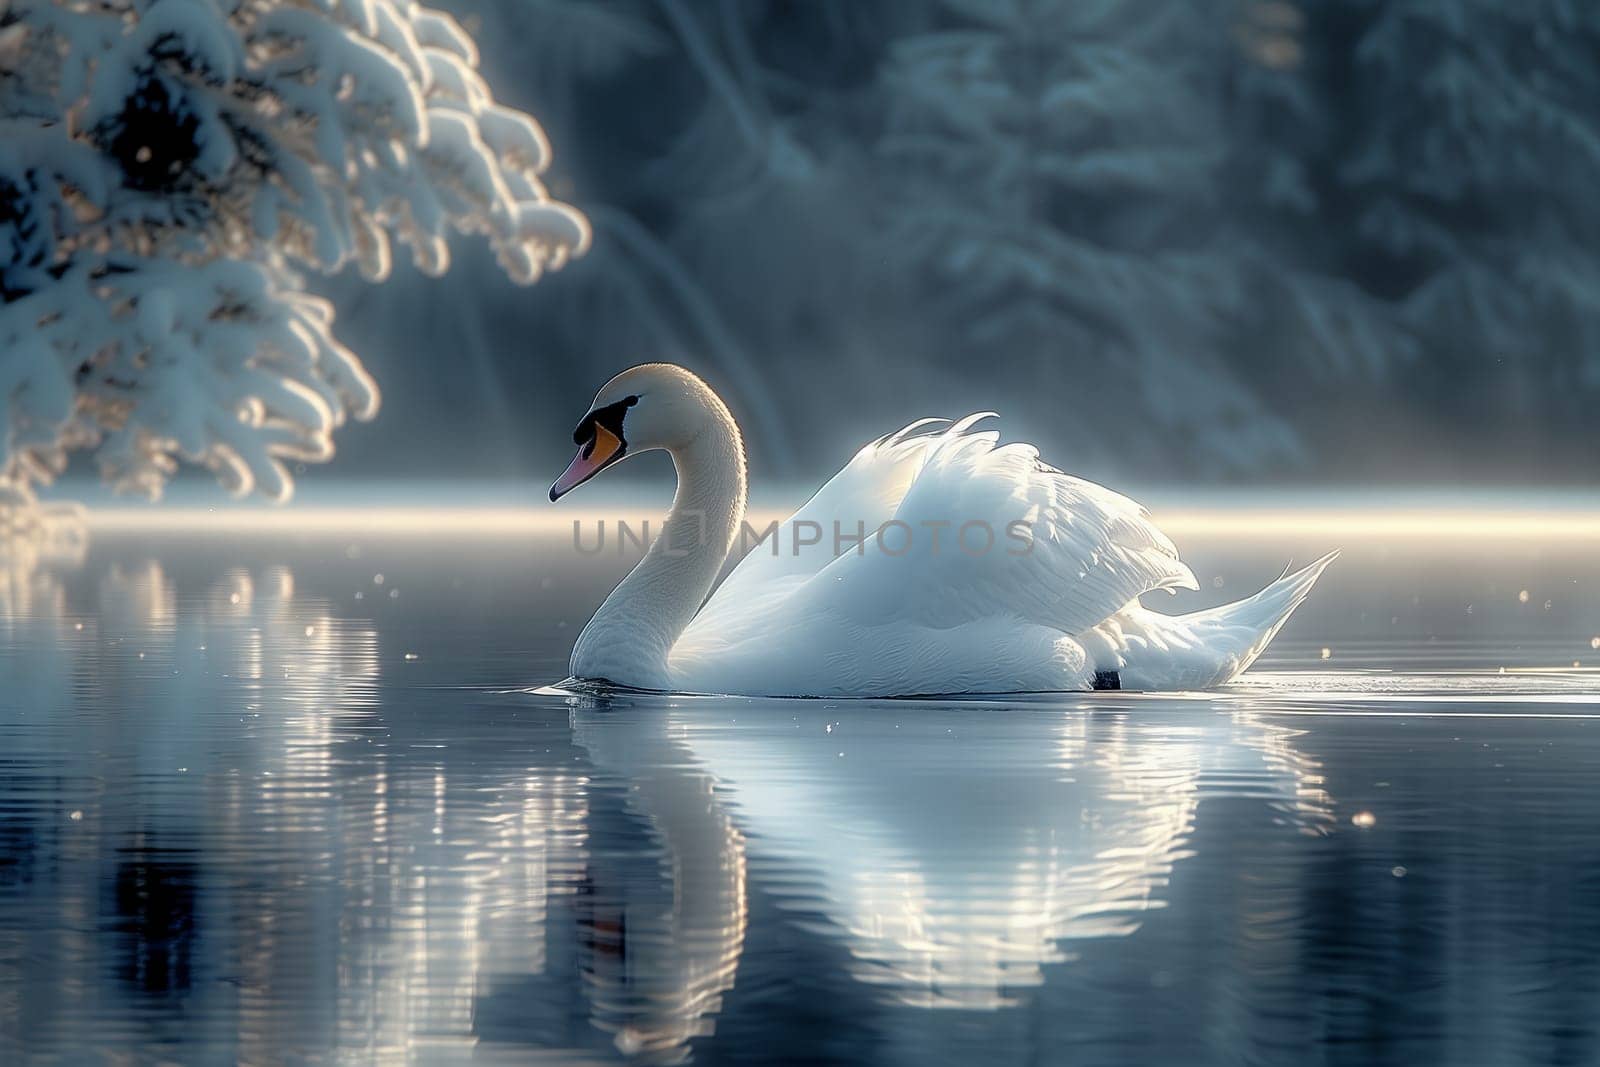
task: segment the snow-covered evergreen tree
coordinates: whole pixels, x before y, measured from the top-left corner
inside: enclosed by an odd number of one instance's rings
[[[1415,361],[1420,351],[1398,307],[1358,283],[1325,232],[1341,202],[1326,184],[1330,164],[1322,157],[1333,121],[1341,109],[1341,97],[1322,98],[1323,40],[1295,0],[1241,0],[1234,14],[1234,48],[1226,65],[1226,156],[1221,197],[1231,252],[1238,262],[1251,303],[1233,345],[1271,355],[1256,367],[1281,366],[1288,389],[1268,398],[1293,408],[1310,385],[1327,385],[1337,380],[1369,387]],[[1316,421],[1303,411],[1294,413],[1303,430]],[[1349,395],[1370,396],[1369,388],[1356,388]]]
[[[948,298],[939,313],[979,351],[1035,362],[1040,383],[1079,400],[1071,423],[1084,450],[1106,447],[1123,459],[1143,449],[1170,464],[1175,450],[1200,469],[1242,470],[1304,459],[1304,438],[1278,413],[1301,407],[1308,386],[1336,376],[1370,380],[1414,350],[1397,310],[1351,283],[1336,265],[1308,255],[1295,222],[1324,210],[1306,166],[1314,159],[1318,102],[1303,70],[1300,10],[1288,3],[1239,0],[1134,6],[1109,0],[944,0],[944,25],[896,43],[886,77],[893,112],[883,151],[901,165],[904,187],[897,206],[897,248]],[[1143,418],[1152,431],[1129,441],[1119,422],[1128,413]]]
[[[1600,227],[1590,191],[1600,179],[1600,116],[1591,103],[1600,87],[1600,8],[1558,0],[1509,5],[1488,0],[1258,0],[1245,6],[1239,37],[1260,62],[1236,71],[1232,104],[1236,114],[1229,182],[1231,213],[1270,269],[1256,289],[1277,312],[1260,320],[1257,334],[1314,381],[1325,368],[1367,370],[1384,379],[1381,393],[1350,389],[1298,417],[1313,435],[1320,417],[1331,455],[1357,409],[1373,440],[1459,438],[1438,450],[1433,471],[1486,475],[1497,457],[1527,456],[1545,434],[1566,435],[1586,421],[1600,382],[1600,265],[1593,255]]]
[[[1494,394],[1525,393],[1516,421],[1525,423],[1534,410],[1576,426],[1589,419],[1600,377],[1600,217],[1593,194],[1600,177],[1600,63],[1600,6],[1568,0],[1530,0],[1512,5],[1484,0],[1366,0],[1352,5],[1319,0],[1310,8],[1354,104],[1329,146],[1339,157],[1329,171],[1347,210],[1339,251],[1374,288],[1403,305],[1407,321],[1433,357],[1415,397],[1448,418],[1479,420]]]
[[[886,77],[895,110],[883,150],[901,164],[905,187],[897,222],[897,247],[948,296],[940,310],[975,351],[1035,362],[1042,386],[1072,400],[1079,449],[1094,450],[1112,425],[1097,413],[1142,415],[1164,439],[1151,442],[1164,450],[1178,440],[1200,466],[1241,468],[1293,454],[1295,439],[1229,363],[1223,348],[1245,295],[1238,262],[1218,240],[1226,231],[1219,190],[1224,153],[1218,53],[1229,47],[1229,23],[1216,3],[1130,5],[1112,0],[944,0],[948,24],[896,43]],[[1137,453],[1139,442],[1119,433],[1109,445],[1124,456]]]
[[[332,454],[331,433],[349,416],[368,418],[378,409],[377,388],[357,357],[332,337],[332,307],[302,290],[302,271],[334,272],[353,262],[372,281],[387,276],[396,239],[427,274],[447,270],[451,230],[484,236],[511,278],[527,284],[586,248],[589,228],[579,212],[549,199],[540,178],[550,155],[543,133],[529,116],[497,104],[477,72],[474,44],[451,17],[408,0],[0,0],[0,375],[0,482],[16,500],[61,469],[69,451],[92,448],[107,481],[155,496],[181,460],[206,465],[233,490],[285,498],[293,485],[285,462],[323,460]]]

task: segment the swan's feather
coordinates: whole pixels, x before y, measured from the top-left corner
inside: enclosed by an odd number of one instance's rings
[[[739,597],[769,600],[762,588],[777,579],[828,572],[830,599],[859,619],[889,613],[938,626],[989,614],[1012,614],[1072,633],[1096,624],[1140,594],[1156,589],[1197,588],[1194,577],[1141,505],[1100,485],[1066,475],[1039,461],[1037,450],[1028,444],[997,445],[997,433],[968,433],[976,422],[995,415],[985,411],[964,418],[940,434],[912,436],[913,431],[939,420],[922,419],[867,446],[781,526],[776,556],[765,543],[746,556],[695,621],[709,621]],[[817,523],[824,535],[819,543],[794,550],[793,531],[798,523]],[[897,557],[898,535],[909,527],[914,550]],[[966,552],[953,541],[967,522],[982,523],[968,532]],[[844,552],[834,552],[833,522],[845,530]],[[867,582],[886,597],[859,597],[857,582]],[[870,533],[858,550],[853,536],[858,524]],[[905,525],[885,530],[882,542],[871,533],[888,522]],[[995,546],[979,553],[988,531],[994,533]],[[931,552],[937,534],[940,552]]]
[[[847,520],[851,530],[859,519],[869,531],[891,518],[930,451],[941,439],[939,435],[917,434],[918,429],[949,420],[925,417],[860,449],[856,455],[803,505],[779,525],[777,540],[755,544],[706,604],[695,621],[713,621],[717,612],[748,609],[752,601],[767,602],[778,588],[791,593],[796,584],[786,579],[811,577],[834,559],[833,522]],[[806,523],[815,523],[823,535],[815,544],[801,544],[806,535],[796,536],[796,530],[809,530]]]
[[[891,517],[900,527],[868,542],[863,551],[840,554],[817,574],[806,591],[853,621],[869,623],[898,618],[941,629],[988,617],[1009,617],[1074,635],[1097,624],[1140,595],[1157,589],[1198,588],[1192,573],[1140,505],[1101,486],[1065,475],[1038,462],[1038,451],[1027,444],[998,445],[998,434],[968,432],[981,415],[958,421],[930,447]],[[890,555],[900,546],[890,534],[910,530],[913,548],[901,556]]]
[[[1101,624],[1150,590],[1197,588],[1193,574],[1142,506],[1110,490],[1043,465],[1030,444],[998,444],[998,433],[971,429],[992,413],[977,413],[934,433],[919,432],[936,420],[922,420],[866,446],[782,526],[776,554],[764,543],[748,554],[697,615],[672,652],[677,669],[692,674],[715,665],[770,677],[795,644],[836,647],[832,661],[853,671],[870,661],[872,674],[914,674],[953,692],[965,688],[1073,688],[1094,668],[1072,637]],[[889,678],[840,678],[841,687],[865,691],[897,684]],[[794,532],[808,523],[823,532],[819,543],[794,549]],[[835,552],[834,523],[838,522],[848,540]],[[868,531],[863,544],[853,541],[858,528]],[[908,532],[912,548],[899,551]]]

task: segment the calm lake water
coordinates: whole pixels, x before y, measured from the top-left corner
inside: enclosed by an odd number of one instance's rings
[[[1356,543],[1256,669],[1224,693],[1157,696],[1103,693],[1017,700],[868,702],[572,696],[534,691],[563,677],[570,642],[626,560],[576,561],[565,539],[260,535],[97,535],[86,548],[0,566],[0,1063],[409,1063],[1436,1064],[1600,1063],[1600,680],[1600,563],[1590,545]],[[1204,589],[1172,603],[1183,609],[1239,596],[1331,545],[1183,541]]]

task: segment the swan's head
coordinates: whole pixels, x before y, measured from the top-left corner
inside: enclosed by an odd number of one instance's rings
[[[672,364],[654,363],[635,366],[617,375],[601,389],[572,435],[579,451],[566,470],[552,486],[549,495],[553,501],[628,456],[658,448],[677,453],[692,443],[712,420],[728,417],[722,402],[704,382],[689,371]]]

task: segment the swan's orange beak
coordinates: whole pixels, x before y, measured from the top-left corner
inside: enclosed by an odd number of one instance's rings
[[[621,459],[625,453],[625,442],[601,424],[595,422],[595,437],[581,446],[577,454],[564,472],[550,488],[549,497],[552,502],[593,477],[606,467]]]

